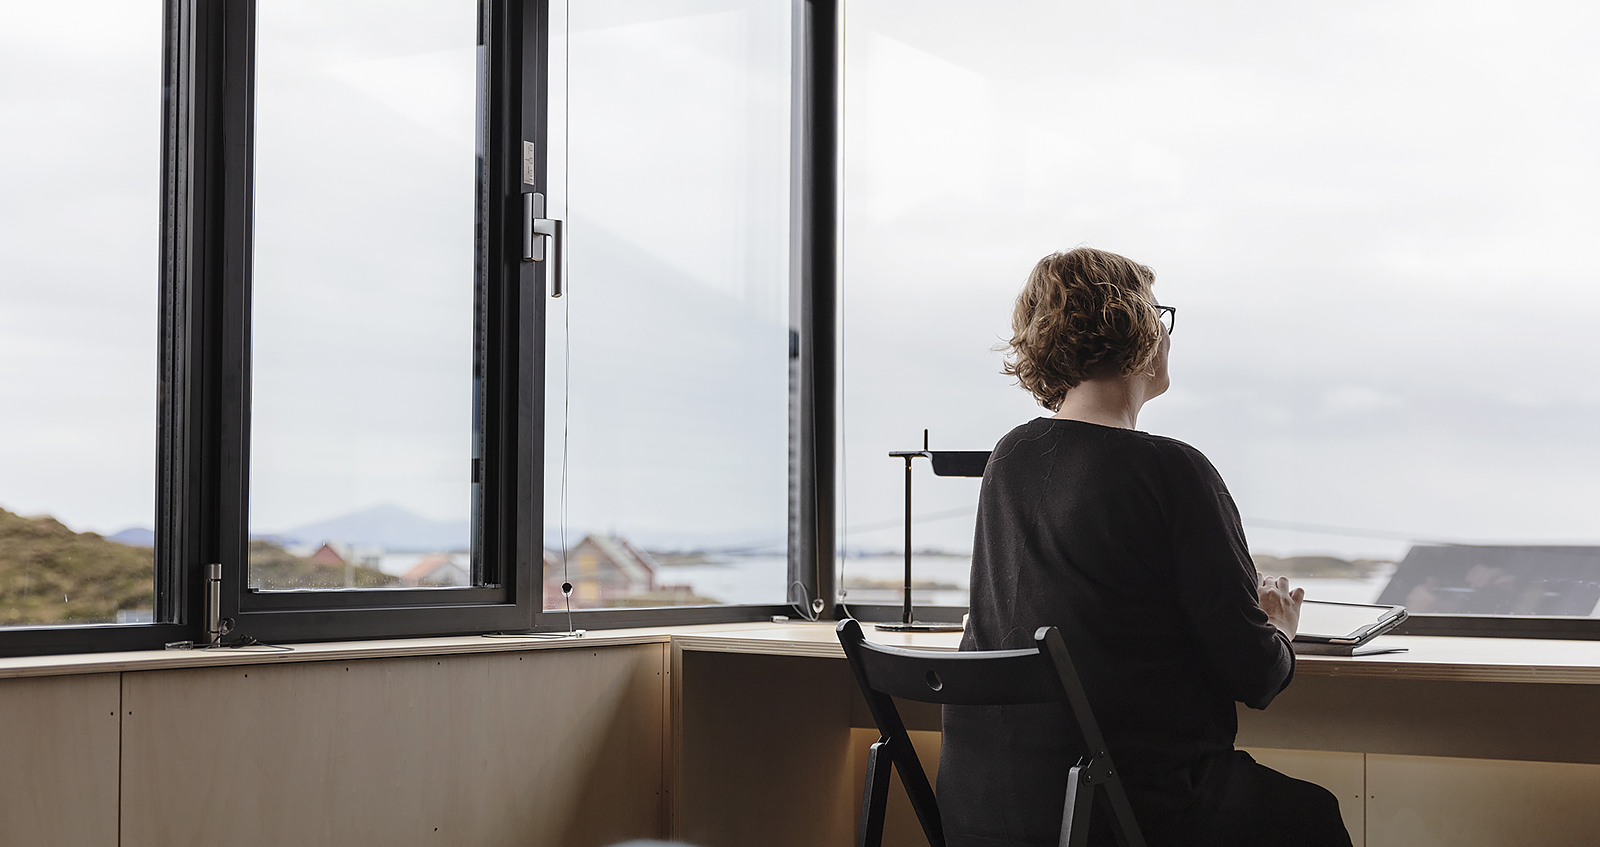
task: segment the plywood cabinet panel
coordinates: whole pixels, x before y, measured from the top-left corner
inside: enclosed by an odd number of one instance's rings
[[[353,845],[402,844],[543,845],[583,847],[664,834],[664,644],[623,647],[143,672],[124,675],[123,847],[205,845]]]
[[[0,680],[0,845],[29,845],[33,847],[114,847],[117,843],[117,817],[119,673],[79,676]]]
[[[1389,755],[1367,755],[1367,847],[1499,847],[1503,845],[1540,845],[1544,847],[1591,847],[1600,842],[1600,765]]]
[[[680,747],[674,834],[677,839],[702,847],[809,847],[853,844],[858,796],[853,794],[850,716],[852,701],[862,697],[844,659],[681,651],[678,662],[679,710],[676,720]]]
[[[1600,711],[1600,685],[1589,685],[1439,681],[1299,675],[1264,711],[1238,706],[1239,746],[1394,754],[1399,755],[1499,759],[1600,764],[1600,732],[1559,732],[1559,728],[1587,726]]]

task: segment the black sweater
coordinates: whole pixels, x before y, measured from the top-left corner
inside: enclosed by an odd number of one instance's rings
[[[986,470],[980,498],[971,579],[970,617],[961,650],[1030,648],[1037,626],[1059,626],[1087,692],[1111,754],[1130,791],[1136,814],[1151,843],[1182,843],[1181,833],[1203,822],[1230,761],[1237,728],[1235,701],[1263,709],[1293,676],[1293,650],[1258,605],[1257,580],[1236,507],[1216,470],[1199,451],[1174,439],[1080,422],[1040,418],[1014,429],[996,447]],[[946,707],[938,784],[939,803],[953,844],[1057,843],[1067,770],[1086,752],[1059,707]]]

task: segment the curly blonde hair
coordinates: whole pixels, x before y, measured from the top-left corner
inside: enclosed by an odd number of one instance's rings
[[[1008,353],[1002,373],[1012,376],[1046,408],[1057,411],[1068,390],[1090,377],[1125,376],[1148,370],[1157,356],[1163,333],[1150,293],[1155,278],[1151,269],[1115,253],[1084,247],[1045,256],[1036,264],[1016,301],[1012,322],[1013,336],[1002,348]]]

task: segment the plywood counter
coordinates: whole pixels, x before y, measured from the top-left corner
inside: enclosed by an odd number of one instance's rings
[[[0,659],[0,844],[201,845],[224,833],[231,844],[455,843],[597,847],[636,837],[671,837],[704,847],[851,844],[866,748],[876,736],[829,623],[752,623],[590,632],[578,639],[457,637],[291,645],[285,650],[185,650]],[[1600,815],[1600,642],[1392,637],[1407,653],[1355,658],[1301,657],[1295,682],[1264,712],[1241,709],[1239,742],[1270,765],[1326,785],[1339,795],[1358,845],[1592,844]],[[910,705],[904,711],[925,763],[938,761],[938,710]],[[867,628],[874,641],[953,651],[960,634],[882,634]],[[918,844],[914,823],[892,808],[888,844]]]

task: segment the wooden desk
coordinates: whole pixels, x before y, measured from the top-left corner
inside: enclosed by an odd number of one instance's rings
[[[1239,744],[1273,767],[1326,785],[1340,796],[1356,845],[1498,845],[1506,832],[1518,832],[1523,843],[1592,845],[1600,837],[1600,730],[1600,642],[1408,637],[1379,639],[1409,652],[1365,657],[1300,657],[1295,681],[1265,712],[1240,708]],[[677,633],[672,638],[673,727],[672,830],[677,838],[707,847],[758,844],[849,844],[853,836],[865,747],[877,738],[830,625],[800,623]],[[938,709],[907,703],[902,710],[927,768],[934,769],[938,751]],[[955,650],[960,635],[879,633],[866,628],[873,641],[927,649]],[[889,843],[922,843],[906,809],[891,814]]]
[[[867,746],[877,737],[830,624],[740,624],[595,632],[581,639],[439,638],[295,645],[288,651],[177,651],[0,659],[0,757],[11,766],[0,782],[0,844],[201,845],[225,831],[238,843],[434,843],[506,844],[601,847],[631,838],[670,836],[704,847],[851,844]],[[1600,643],[1485,639],[1391,638],[1411,653],[1358,658],[1303,657],[1294,683],[1264,712],[1241,710],[1239,742],[1269,765],[1335,790],[1357,845],[1596,844],[1600,839]],[[903,709],[924,763],[937,766],[939,711],[920,704]],[[888,844],[919,844],[920,836],[897,790],[892,792]],[[875,641],[933,649],[956,649],[958,634],[893,635],[868,630]]]
[[[1477,682],[1556,683],[1600,685],[1600,641],[1561,641],[1532,639],[1387,636],[1375,640],[1376,646],[1405,648],[1406,652],[1357,657],[1299,656],[1297,677],[1326,676]],[[789,623],[779,624],[729,624],[712,627],[686,627],[673,630],[673,641],[689,651],[844,658],[834,633],[834,623]],[[883,633],[864,623],[868,639],[878,643],[922,649],[957,650],[962,633]]]

